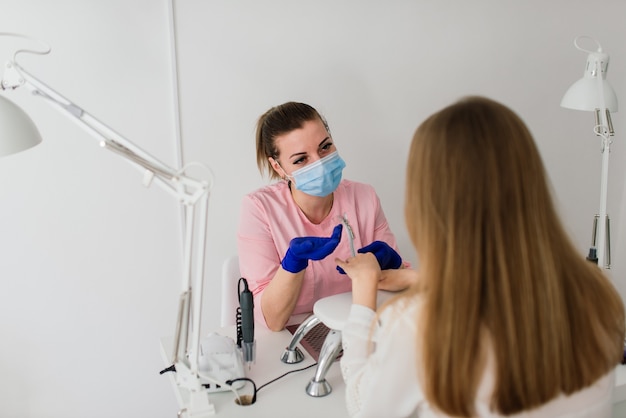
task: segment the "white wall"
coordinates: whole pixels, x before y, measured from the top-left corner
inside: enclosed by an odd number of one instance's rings
[[[201,161],[211,166],[217,177],[210,204],[209,235],[204,330],[219,324],[219,280],[221,261],[236,250],[235,233],[241,196],[265,183],[256,169],[253,132],[256,118],[269,107],[289,100],[303,100],[318,108],[328,119],[338,147],[348,165],[344,176],[375,185],[405,257],[415,261],[403,221],[403,195],[406,152],[414,129],[427,115],[466,94],[484,94],[511,106],[526,120],[540,145],[566,225],[583,255],[589,244],[591,220],[599,205],[600,154],[598,141],[591,132],[593,115],[559,108],[560,97],[571,83],[582,76],[586,56],[574,48],[573,39],[582,33],[597,38],[612,58],[609,77],[620,98],[626,97],[625,3],[619,0],[502,2],[497,0],[457,1],[338,1],[296,2],[285,0],[206,1],[176,0],[185,161]],[[30,151],[0,159],[0,417],[173,417],[178,410],[168,380],[157,373],[163,366],[158,347],[159,337],[173,334],[181,260],[178,206],[171,197],[157,188],[144,189],[138,172],[117,156],[100,149],[95,141],[47,105],[18,91],[2,93],[20,103],[38,124],[45,142]],[[21,65],[167,164],[175,164],[175,135],[170,52],[168,0],[147,0],[1,0],[0,29],[22,33],[50,42],[54,51],[47,57],[23,56]],[[613,226],[613,279],[624,292],[626,222],[619,218],[626,208],[624,111],[614,115],[616,137],[611,157],[609,203]],[[6,60],[21,42],[0,38],[0,53]]]

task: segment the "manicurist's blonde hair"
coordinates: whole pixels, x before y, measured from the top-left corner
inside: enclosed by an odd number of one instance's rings
[[[412,141],[407,166],[405,214],[408,231],[420,259],[420,290],[424,306],[418,319],[423,331],[418,340],[422,351],[418,359],[425,395],[432,406],[451,416],[472,416],[478,387],[484,370],[485,344],[489,344],[495,356],[496,370],[491,408],[501,414],[513,414],[539,406],[562,393],[569,394],[588,386],[615,367],[622,360],[624,335],[624,308],[620,296],[598,267],[584,259],[568,238],[553,204],[544,167],[531,134],[521,119],[506,106],[485,98],[471,97],[460,101],[434,114],[419,126]]]

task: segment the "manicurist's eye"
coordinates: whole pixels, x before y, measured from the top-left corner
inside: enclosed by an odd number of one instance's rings
[[[301,157],[297,159],[293,161],[292,160],[292,164],[296,165],[300,165],[304,163],[306,161],[306,157]]]

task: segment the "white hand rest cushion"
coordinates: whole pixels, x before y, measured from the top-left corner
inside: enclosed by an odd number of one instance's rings
[[[341,331],[348,317],[352,303],[352,292],[347,292],[323,298],[316,302],[313,309],[314,313],[329,329]],[[392,297],[396,292],[378,290],[377,295],[377,307]]]

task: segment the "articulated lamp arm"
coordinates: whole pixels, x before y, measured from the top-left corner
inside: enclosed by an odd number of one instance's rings
[[[7,62],[0,85],[3,90],[12,90],[23,87],[30,91],[33,95],[44,99],[61,113],[76,123],[99,141],[102,146],[122,156],[138,168],[144,170],[144,186],[150,186],[153,181],[181,202],[185,209],[185,226],[183,256],[184,273],[181,282],[180,304],[176,328],[174,356],[173,362],[176,367],[178,385],[190,391],[190,404],[187,412],[191,416],[201,417],[214,414],[215,410],[201,384],[198,369],[199,348],[206,241],[206,229],[209,197],[212,184],[212,176],[207,180],[201,180],[185,175],[184,168],[176,170],[166,165],[106,125],[25,70],[14,60]]]
[[[202,192],[210,187],[210,182],[195,179],[187,176],[179,170],[175,170],[160,161],[72,102],[21,67],[14,61],[8,61],[5,66],[5,70],[1,84],[2,90],[13,89],[23,87],[27,89],[34,95],[45,99],[67,117],[75,122],[93,136],[100,140],[100,145],[122,155],[129,160],[151,172],[166,190],[180,198],[185,202],[193,203],[198,198],[196,193],[186,191],[186,189]]]

